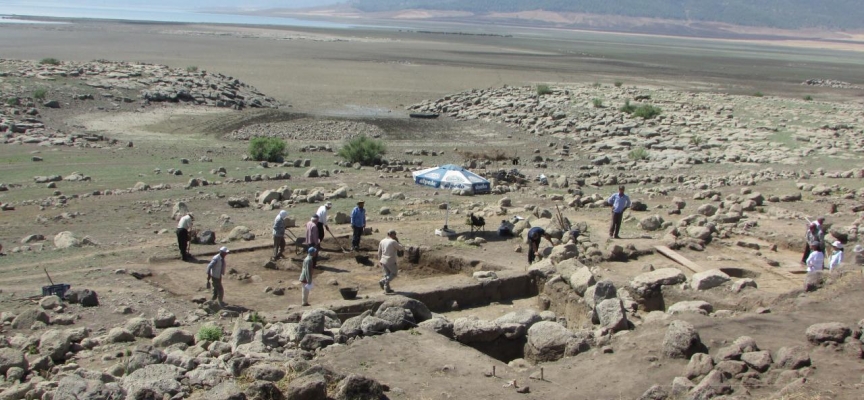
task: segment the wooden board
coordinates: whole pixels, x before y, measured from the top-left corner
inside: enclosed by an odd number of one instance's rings
[[[666,246],[661,246],[659,245],[654,247],[658,252],[675,261],[695,273],[706,271],[709,269],[705,268],[688,259],[675,251],[671,249]]]

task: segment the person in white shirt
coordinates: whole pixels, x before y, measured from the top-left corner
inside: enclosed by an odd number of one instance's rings
[[[837,269],[843,261],[843,253],[844,245],[839,241],[832,242],[833,252],[830,258],[829,265],[829,270],[833,271],[836,267]]]
[[[184,216],[180,218],[176,231],[177,238],[182,260],[187,261],[192,257],[188,252],[189,241],[190,241],[189,233],[192,228],[194,218],[192,214],[187,212]]]
[[[819,271],[823,270],[824,262],[824,253],[820,252],[818,243],[813,243],[811,246],[811,252],[808,256],[806,262],[807,268],[807,272]]]
[[[225,304],[223,300],[224,296],[224,289],[222,285],[222,278],[227,270],[227,264],[225,259],[230,250],[226,247],[221,247],[218,254],[213,257],[207,268],[207,287],[210,288],[212,280],[213,295],[212,300],[218,300],[220,305],[224,306]]]
[[[325,234],[324,233],[324,229],[325,229],[332,234],[332,233],[327,222],[327,216],[328,210],[332,208],[332,202],[328,202],[321,206],[317,209],[316,214],[318,217],[318,232],[320,241],[318,242],[323,242]]]
[[[394,293],[390,286],[390,282],[398,276],[397,259],[399,251],[404,250],[403,246],[398,242],[397,233],[394,229],[387,232],[388,237],[382,240],[379,244],[378,252],[379,264],[383,269],[384,277],[379,282],[379,284],[386,294],[390,294]]]

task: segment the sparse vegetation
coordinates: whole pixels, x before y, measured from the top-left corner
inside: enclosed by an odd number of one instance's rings
[[[591,100],[594,108],[603,108],[603,100],[599,98],[595,98]]]
[[[287,155],[286,145],[283,139],[271,137],[255,137],[250,140],[249,149],[249,153],[252,158],[257,161],[263,161],[278,162],[282,160],[285,155]]]
[[[701,146],[704,142],[704,138],[701,136],[697,135],[692,137],[691,136],[690,142],[691,144],[697,146]]]
[[[813,99],[814,98],[810,95],[805,95],[803,98],[803,100],[808,101],[812,101]]]
[[[50,58],[44,58],[39,61],[39,64],[44,65],[60,65],[61,61],[59,59],[48,57]]]
[[[763,97],[764,95],[761,91],[757,91],[752,95],[755,97]]]
[[[198,67],[194,65],[192,65],[186,67],[186,71],[190,73],[193,73],[198,71]]]
[[[199,340],[212,341],[218,341],[223,337],[223,333],[221,328],[217,326],[207,325],[203,325],[199,330],[196,335]]]
[[[20,99],[16,97],[11,97],[6,100],[6,105],[11,107],[18,106],[20,103]]]
[[[39,89],[34,90],[32,97],[37,100],[43,100],[46,98],[47,94],[47,89],[43,88],[39,88]]]
[[[648,104],[643,104],[636,108],[633,113],[634,116],[639,117],[646,119],[652,119],[662,113],[662,109],[658,107]]]
[[[600,82],[594,82],[592,85],[593,88],[600,88],[602,86]]]
[[[256,312],[252,312],[249,316],[249,322],[255,323],[266,324],[266,321],[264,317],[259,314],[255,311]]]
[[[359,163],[363,165],[374,165],[380,162],[383,155],[386,154],[386,148],[382,141],[371,139],[365,136],[359,136],[351,140],[337,152],[337,155],[352,163]]]
[[[631,105],[629,98],[628,100],[626,100],[624,105],[619,109],[620,111],[628,114],[632,114],[636,109],[636,106]]]
[[[635,148],[628,153],[628,158],[635,161],[643,160],[647,160],[649,158],[649,154],[646,148],[640,146],[640,147]]]
[[[548,85],[542,84],[538,85],[537,84],[536,90],[537,96],[541,96],[553,93],[551,89]]]
[[[623,84],[623,82],[621,81],[616,81],[615,80],[614,85],[616,88],[620,88]]]

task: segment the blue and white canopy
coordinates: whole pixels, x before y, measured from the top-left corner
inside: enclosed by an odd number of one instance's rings
[[[472,190],[474,194],[489,193],[492,189],[489,181],[459,166],[451,164],[444,165],[413,172],[414,181],[417,184],[434,188],[453,189],[468,189]]]

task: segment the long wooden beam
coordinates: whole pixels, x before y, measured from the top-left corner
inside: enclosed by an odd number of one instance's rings
[[[709,270],[690,260],[673,250],[666,246],[658,245],[655,248],[658,252],[675,261],[695,273],[706,271]]]

